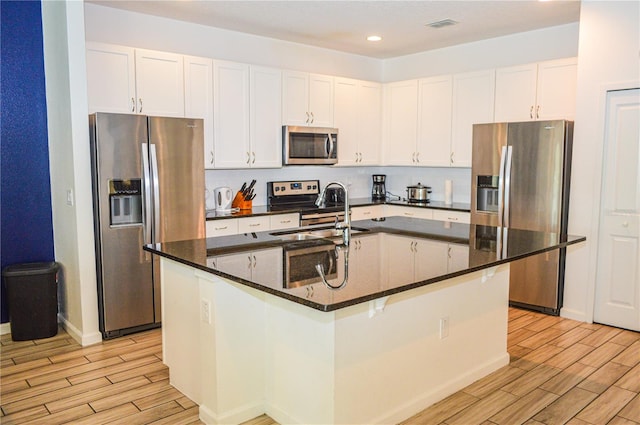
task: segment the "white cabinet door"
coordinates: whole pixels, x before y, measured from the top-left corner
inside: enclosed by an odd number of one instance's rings
[[[268,68],[250,66],[250,73],[250,141],[252,157],[250,166],[264,168],[279,168],[282,164],[282,114],[281,110],[282,100],[282,74],[280,70]]]
[[[453,80],[451,75],[419,80],[419,112],[416,163],[423,166],[450,166],[452,119],[452,92]]]
[[[124,113],[136,113],[135,73],[135,56],[133,48],[97,43],[87,42],[86,46],[87,80],[89,113],[101,112]]]
[[[266,231],[270,229],[270,218],[267,216],[255,216],[251,217],[243,218],[238,219],[238,233],[250,233],[257,232]]]
[[[395,286],[414,282],[415,262],[415,255],[414,250],[415,242],[412,238],[387,234],[384,241],[387,254],[386,257],[387,261],[386,266],[389,282],[393,282]]]
[[[387,84],[385,88],[385,103],[386,131],[384,143],[385,151],[384,161],[386,165],[415,165],[417,131],[418,107],[418,80],[409,80]]]
[[[360,153],[359,164],[367,166],[381,164],[382,133],[382,85],[376,82],[360,81],[358,87],[358,148]],[[337,127],[341,133],[341,129],[338,125]]]
[[[214,167],[213,114],[213,61],[207,58],[184,56],[184,63],[185,108],[185,116],[191,118],[201,118],[204,122],[204,153],[205,169]]]
[[[431,241],[421,239],[414,242],[413,250],[416,258],[415,263],[415,278],[417,282],[446,274],[448,261],[448,244],[443,242]]]
[[[526,121],[535,119],[536,105],[536,97],[537,75],[538,69],[537,64],[530,64],[518,66],[496,69],[495,106],[495,122],[503,122]]]
[[[427,219],[433,219],[433,210],[431,209],[420,207],[407,207],[395,205],[386,205],[386,216],[400,216],[412,218]]]
[[[284,71],[283,76],[283,101],[282,108],[284,125],[310,126],[317,127],[333,127],[334,89],[333,77],[324,75],[290,71]]]
[[[274,248],[256,251],[252,253],[252,266],[251,281],[264,285],[276,288],[281,288],[283,284],[283,254],[281,246]]]
[[[314,74],[310,74],[309,79],[309,105],[308,109],[311,117],[310,125],[314,127],[333,127],[334,119],[334,86],[333,77],[324,75]]]
[[[575,118],[576,100],[577,74],[577,58],[566,59],[542,62],[538,66],[537,104],[536,119],[540,120],[563,119],[571,119]]]
[[[454,272],[466,269],[469,267],[469,246],[460,244],[448,244],[448,248],[447,257],[448,255],[447,270],[449,272]]]
[[[384,217],[385,215],[384,205],[373,205],[375,206],[353,207],[351,209],[351,221],[371,219]]]
[[[184,77],[183,56],[164,52],[136,49],[135,53],[136,73],[136,89],[138,104],[137,112],[146,115],[161,116],[184,117]]]
[[[283,86],[282,103],[283,125],[309,126],[310,118],[308,109],[309,101],[309,73],[290,71],[285,71],[283,74]]]
[[[494,115],[495,71],[491,70],[454,75],[453,86],[452,146],[451,165],[457,167],[471,167],[472,141],[472,124],[493,122]]]
[[[358,134],[358,83],[356,80],[343,78],[335,78],[335,127],[339,129],[338,140],[338,151],[339,165],[357,165],[359,161]]]
[[[249,167],[252,159],[250,148],[249,123],[249,66],[244,64],[222,61],[214,61],[214,134],[215,168],[238,168]]]
[[[466,212],[456,211],[452,211],[433,209],[433,219],[435,220],[452,222],[456,222],[470,224],[470,213]]]
[[[251,280],[252,275],[253,259],[251,253],[243,253],[241,254],[236,254],[224,255],[213,257],[211,263],[216,270],[247,280]]]

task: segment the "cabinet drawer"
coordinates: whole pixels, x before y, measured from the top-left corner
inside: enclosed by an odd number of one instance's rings
[[[355,207],[351,209],[351,220],[363,220],[367,219],[380,218],[384,216],[385,214],[383,205],[376,205],[378,206]]]
[[[232,219],[210,220],[206,221],[206,237],[212,237],[230,235],[234,235],[238,233],[238,219]]]
[[[270,230],[278,230],[299,227],[299,213],[292,213],[288,214],[284,214],[276,215],[270,217]]]
[[[425,208],[417,207],[389,206],[387,216],[401,216],[414,218],[427,219],[433,219],[433,210]]]
[[[464,223],[470,223],[470,213],[457,211],[433,210],[433,219],[435,220],[455,222]]]
[[[246,218],[238,219],[238,234],[266,231],[270,229],[270,218],[267,216],[258,216],[254,217],[250,217]]]

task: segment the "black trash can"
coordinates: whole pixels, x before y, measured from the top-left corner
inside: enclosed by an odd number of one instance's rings
[[[57,317],[58,304],[57,299],[57,273],[60,265],[56,262],[42,262],[40,263],[32,263],[16,264],[5,267],[2,273],[6,287],[12,340],[19,341],[46,338],[55,336],[58,330]]]

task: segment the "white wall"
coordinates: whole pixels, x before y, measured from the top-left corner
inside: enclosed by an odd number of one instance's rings
[[[376,59],[257,36],[126,11],[85,3],[86,40],[193,55],[274,67],[377,81],[381,80],[382,62]]]
[[[601,199],[602,156],[603,150],[605,108],[604,101],[607,88],[640,87],[640,3],[636,1],[582,1],[581,12],[578,64],[577,105],[574,134],[574,143],[569,233],[587,235],[587,242],[568,251],[564,307],[562,311],[563,316],[588,321],[593,320],[593,310],[598,241],[599,210]]]
[[[68,333],[84,345],[102,341],[98,326],[97,293],[95,267],[89,149],[87,93],[85,71],[85,53],[82,3],[76,2],[56,2],[42,1],[42,8],[48,128],[55,258],[63,266],[60,281],[60,317]],[[67,205],[67,190],[72,190],[75,198],[73,205]]]

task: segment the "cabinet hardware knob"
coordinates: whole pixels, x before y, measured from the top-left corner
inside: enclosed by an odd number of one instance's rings
[[[309,112],[307,111],[306,113],[305,111],[307,118],[305,122],[306,123],[308,124],[310,119]]]
[[[533,113],[534,107],[533,104],[530,108],[530,118],[532,119],[534,118]]]
[[[141,98],[139,98],[139,112],[142,113],[143,111],[143,103]]]
[[[210,151],[211,156],[210,163],[212,166],[214,163],[214,151]]]
[[[253,159],[252,160],[252,164],[255,164],[256,158],[255,152],[252,152]]]
[[[251,157],[250,156],[250,152],[246,152],[247,156],[246,164],[249,164],[250,162]]]
[[[135,112],[135,100],[133,96],[131,99],[131,112]]]
[[[540,113],[539,115],[540,109],[540,105],[538,105],[536,109],[536,119],[539,119],[540,117]]]
[[[451,152],[450,157],[450,163],[453,164],[454,162],[454,154],[455,153]]]
[[[310,112],[311,118],[311,123],[314,123],[314,118],[315,120],[313,112]]]

